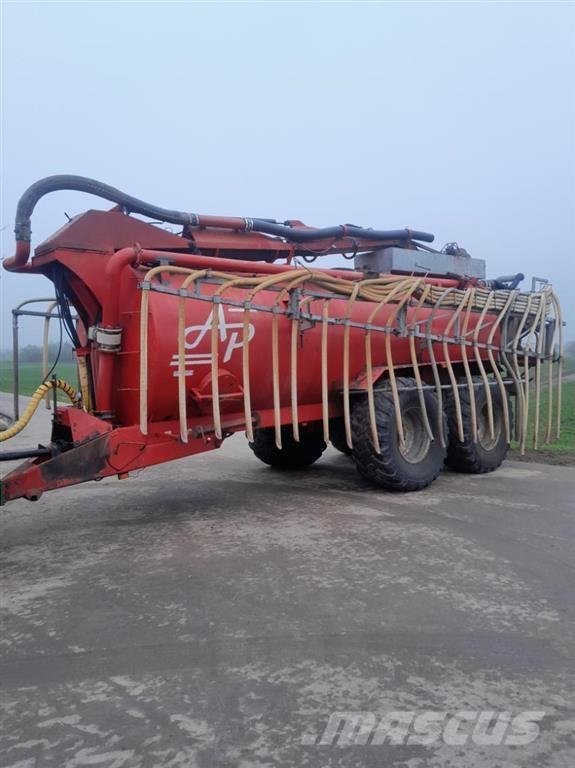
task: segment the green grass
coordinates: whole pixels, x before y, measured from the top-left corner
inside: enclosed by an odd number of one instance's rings
[[[548,391],[546,387],[542,389],[541,396],[539,439],[538,451],[545,453],[557,455],[575,454],[575,381],[563,382],[562,391],[562,408],[561,431],[559,440],[554,440],[556,423],[556,417],[557,391],[555,381],[553,388],[553,401],[552,442],[547,445],[543,444],[547,423]],[[535,399],[532,392],[530,397],[526,451],[529,452],[532,448],[535,408]],[[516,449],[518,444],[513,442],[512,447]]]
[[[20,363],[19,368],[19,389],[21,395],[32,395],[43,380],[41,363]],[[76,362],[69,362],[67,363],[59,363],[55,370],[57,377],[62,378],[76,388],[77,384]],[[13,383],[12,362],[0,362],[0,391],[5,392],[13,392]]]

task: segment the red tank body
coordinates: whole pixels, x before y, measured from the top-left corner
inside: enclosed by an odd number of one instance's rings
[[[5,264],[11,270],[42,273],[55,283],[59,303],[69,301],[79,317],[75,350],[79,361],[82,407],[61,407],[57,409],[52,446],[8,475],[2,482],[3,501],[23,496],[35,500],[45,490],[114,474],[122,476],[138,468],[218,447],[226,436],[236,431],[275,429],[275,442],[281,450],[281,429],[290,424],[297,442],[299,428],[322,431],[327,440],[331,422],[344,419],[348,445],[352,442],[350,422],[351,398],[367,394],[374,444],[377,449],[374,394],[378,388],[392,393],[400,442],[405,441],[396,379],[413,381],[424,413],[426,391],[435,387],[441,412],[442,390],[451,384],[456,402],[462,376],[472,390],[482,380],[489,389],[484,365],[490,364],[491,386],[505,387],[498,368],[504,364],[518,386],[518,344],[529,327],[533,333],[546,327],[546,302],[521,299],[511,291],[486,291],[476,280],[460,277],[368,274],[351,270],[309,268],[293,261],[310,254],[309,229],[296,221],[283,226],[270,221],[191,216],[179,236],[114,210],[82,213],[36,249],[35,257],[27,264],[29,244],[21,221],[16,256]],[[317,231],[312,253],[362,252],[384,247],[416,248],[411,236],[424,237],[425,233],[379,233],[348,226]],[[440,417],[438,433],[424,414],[429,440],[444,440]],[[180,221],[178,212],[167,212],[166,220]],[[515,334],[515,345],[507,348],[504,344]],[[510,418],[505,405],[507,434]]]
[[[177,304],[172,295],[153,293],[150,299],[149,320],[149,418],[154,421],[176,418],[178,409],[177,372]],[[211,333],[213,304],[193,299],[186,302],[186,388],[192,407],[189,414],[202,414],[196,394],[210,391]],[[139,295],[133,289],[125,294],[124,305],[131,305],[124,313],[121,324],[124,329],[125,349],[120,353],[116,379],[114,411],[122,424],[138,423],[139,361]],[[250,313],[250,361],[258,385],[253,387],[252,406],[255,411],[271,410],[273,406],[272,380],[270,374],[272,353],[271,330],[271,314],[255,311]],[[227,375],[238,393],[242,388],[243,310],[239,307],[219,304],[219,368],[221,375]],[[303,405],[321,404],[321,322],[301,333],[298,348],[298,400]],[[343,324],[330,329],[328,361],[328,379],[332,394],[340,393],[343,385]],[[279,320],[280,348],[280,398],[282,405],[290,405],[290,353],[291,321],[283,314]],[[365,367],[364,329],[353,327],[350,332],[350,370],[352,382],[358,382]],[[405,337],[393,339],[393,363],[395,367],[410,366],[409,339]],[[373,334],[373,366],[387,367],[384,334]],[[375,304],[370,302],[357,302],[351,313],[351,321],[365,323]],[[346,300],[331,300],[330,313],[335,317],[345,317]],[[272,307],[278,292],[264,291],[258,295],[258,304]],[[394,310],[394,306],[386,306],[377,316],[377,323],[384,326]],[[444,313],[433,325],[433,332],[440,336],[450,317]],[[245,299],[245,291],[231,289],[223,297],[242,303]],[[165,287],[177,291],[183,281],[178,275],[167,278]],[[309,312],[320,317],[323,302],[319,300],[310,303]],[[417,319],[424,322],[429,316],[430,309],[419,309]],[[203,285],[202,295],[213,295],[216,286]],[[438,362],[444,357],[440,344],[435,344],[435,351]],[[421,349],[419,357],[422,365],[428,361],[427,350]],[[461,360],[460,350],[450,353],[453,364]],[[480,332],[480,340],[485,342],[489,331],[488,326]],[[409,308],[406,320],[411,323],[416,310]],[[242,404],[238,401],[236,411],[242,412]],[[469,324],[470,331],[477,320],[477,316]],[[468,356],[474,356],[470,347]]]

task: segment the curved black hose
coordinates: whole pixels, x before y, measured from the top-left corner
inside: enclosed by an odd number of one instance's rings
[[[130,212],[142,214],[151,218],[175,224],[187,225],[198,225],[198,215],[178,211],[165,209],[148,203],[126,194],[115,188],[98,181],[86,177],[71,175],[55,175],[40,180],[31,185],[20,198],[16,211],[15,228],[16,240],[31,241],[31,216],[37,202],[45,195],[53,191],[66,190],[80,191],[94,195],[120,205]]]
[[[31,241],[31,216],[36,204],[44,195],[57,190],[73,190],[92,194],[120,205],[129,212],[141,214],[167,223],[196,226],[200,225],[200,217],[196,214],[161,208],[126,194],[115,188],[93,179],[74,175],[55,175],[40,180],[31,185],[20,198],[17,208],[15,226],[16,241]],[[341,225],[319,229],[300,229],[268,220],[258,219],[244,219],[246,229],[283,238],[293,242],[306,242],[321,239],[348,237],[376,241],[389,240],[418,240],[429,242],[434,241],[434,236],[430,233],[406,229],[386,231],[368,229],[351,225]]]
[[[255,231],[266,234],[275,235],[294,242],[303,242],[324,239],[339,239],[347,237],[374,241],[393,240],[419,240],[427,242],[433,242],[434,238],[433,234],[415,230],[406,229],[383,231],[364,228],[353,225],[340,225],[319,229],[298,229],[286,225],[271,223],[261,219],[253,219],[251,228]]]

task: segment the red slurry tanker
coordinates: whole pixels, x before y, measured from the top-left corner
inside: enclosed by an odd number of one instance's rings
[[[49,379],[41,385],[21,419],[0,435],[3,443],[23,429],[47,390],[61,388],[72,403],[55,409],[51,439],[29,451],[2,451],[2,458],[26,460],[2,479],[2,502],[18,498],[38,499],[44,491],[113,475],[125,477],[133,470],[216,448],[233,432],[244,431],[256,456],[277,469],[301,469],[319,459],[328,441],[352,457],[360,473],[375,485],[394,490],[418,490],[435,480],[445,462],[459,471],[487,472],[501,464],[512,436],[525,448],[529,409],[534,409],[534,439],[550,440],[560,427],[560,372],[561,318],[557,298],[548,284],[537,291],[519,291],[520,275],[486,281],[483,263],[453,243],[438,251],[429,246],[432,234],[409,230],[378,231],[347,224],[317,230],[295,221],[208,216],[168,210],[144,202],[94,180],[73,176],[54,176],[33,184],[20,199],[16,216],[16,253],[3,264],[9,271],[43,274],[53,282],[60,316],[74,345],[78,366],[78,391],[66,382]],[[63,189],[87,192],[117,204],[111,211],[90,210],[77,216],[37,248],[30,260],[31,214],[44,194]],[[321,257],[335,253],[354,259],[354,269],[317,269]],[[542,383],[551,385],[547,409],[541,414],[539,395]],[[178,235],[130,214],[182,227]]]

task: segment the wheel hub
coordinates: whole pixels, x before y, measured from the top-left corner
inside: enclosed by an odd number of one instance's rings
[[[420,463],[428,453],[431,442],[426,430],[420,408],[415,407],[408,410],[404,411],[402,421],[404,436],[404,443],[399,442],[399,451],[406,462],[413,464]]]

